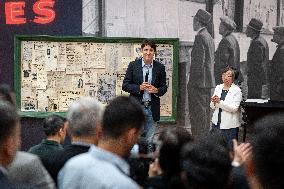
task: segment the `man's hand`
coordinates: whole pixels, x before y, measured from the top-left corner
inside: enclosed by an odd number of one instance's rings
[[[146,90],[148,86],[149,85],[151,85],[147,82],[143,82],[140,86],[140,91]]]
[[[158,89],[152,85],[150,83],[147,88],[148,92],[151,93],[155,93],[153,94],[158,93]]]
[[[142,90],[146,90],[150,93],[155,93],[153,94],[158,93],[158,89],[149,83],[147,82],[143,82],[140,86],[140,92]]]
[[[237,141],[234,138],[233,140],[234,157],[233,161],[236,162],[237,162],[241,165],[247,161],[250,157],[252,152],[252,145],[251,147],[250,143],[242,143],[238,145]]]

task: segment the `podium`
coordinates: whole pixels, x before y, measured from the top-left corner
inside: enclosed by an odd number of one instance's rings
[[[243,126],[244,131],[243,138],[243,142],[245,142],[247,132],[247,128],[252,126],[255,121],[264,116],[271,113],[280,111],[284,111],[284,101],[274,101],[258,99],[248,99],[245,101],[241,102],[241,107],[242,107],[244,111],[242,115],[242,120],[244,121]]]

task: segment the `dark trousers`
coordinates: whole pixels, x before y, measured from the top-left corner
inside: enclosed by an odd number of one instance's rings
[[[221,130],[222,134],[228,145],[231,151],[233,148],[233,144],[232,140],[234,139],[238,140],[238,136],[239,128],[224,129],[220,129],[220,124],[214,125],[216,124],[212,124],[212,127],[211,132],[214,132],[214,130]]]

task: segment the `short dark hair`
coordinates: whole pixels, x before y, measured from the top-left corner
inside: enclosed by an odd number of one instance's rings
[[[0,146],[4,140],[9,136],[11,136],[16,127],[17,124],[16,124],[19,120],[19,116],[15,107],[8,102],[6,101],[0,100]]]
[[[156,47],[157,47],[155,43],[151,40],[150,39],[147,39],[143,40],[143,41],[141,45],[141,49],[142,49],[146,46],[148,45],[155,50],[153,51],[156,52]]]
[[[12,95],[14,92],[14,91],[9,85],[5,84],[0,84],[0,99],[6,100],[7,101],[13,105],[15,105],[15,103]]]
[[[222,144],[219,139],[214,138],[215,135],[210,134],[205,136],[198,140],[185,145],[182,150],[182,170],[184,174],[185,172],[186,183],[190,189],[200,189],[198,188],[207,189],[222,189],[228,186],[231,169],[231,160],[229,155],[229,151],[226,145]]]
[[[110,102],[106,107],[103,116],[103,121],[102,128],[104,135],[105,136],[109,137],[114,138],[121,136],[127,129],[134,128],[141,129],[143,126],[145,122],[145,115],[142,108],[141,104],[134,98],[133,97],[119,96],[110,101]]]
[[[228,66],[226,67],[221,70],[221,74],[223,74],[227,72],[227,71],[231,71],[232,73],[232,75],[233,81],[237,80],[239,76],[239,71],[235,68],[231,66]]]
[[[51,136],[56,134],[60,129],[64,127],[64,123],[66,120],[66,119],[58,115],[51,115],[44,119],[43,124],[43,128],[44,132],[47,136]]]
[[[191,141],[193,141],[193,139],[191,135],[185,128],[179,127],[174,127],[172,128],[167,128],[162,131],[159,137],[159,141],[161,142],[161,146],[159,154],[159,162],[162,170],[165,175],[170,176],[179,174],[181,170],[180,165],[180,156],[179,156],[182,146],[187,143]]]
[[[269,189],[280,188],[284,188],[283,170],[284,164],[284,111],[278,112],[267,115],[262,118],[258,120],[254,123],[254,127],[255,131],[251,141],[252,147],[252,157],[255,168],[256,175],[260,183],[264,188]]]

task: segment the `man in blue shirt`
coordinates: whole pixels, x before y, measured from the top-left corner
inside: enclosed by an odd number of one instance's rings
[[[101,129],[101,137],[99,138],[97,147],[93,145],[88,153],[83,154],[73,157],[68,161],[60,172],[58,178],[58,185],[60,189],[75,189],[107,188],[111,189],[115,188],[120,189],[135,189],[140,187],[129,177],[129,166],[124,158],[128,157],[133,146],[138,140],[142,131],[143,124],[145,123],[145,118],[143,110],[139,102],[131,97],[120,96],[111,101],[104,111],[102,128]]]

